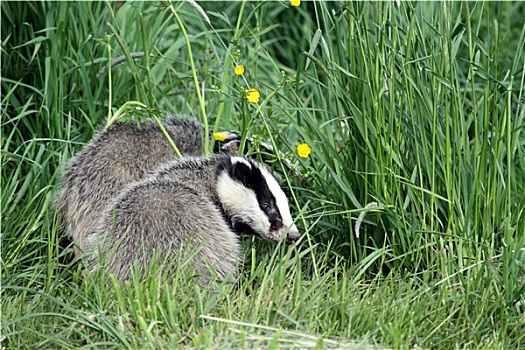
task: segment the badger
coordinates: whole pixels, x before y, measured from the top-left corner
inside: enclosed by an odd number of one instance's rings
[[[60,189],[55,197],[54,205],[57,210],[59,222],[59,231],[75,244],[75,252],[77,256],[86,248],[85,241],[87,236],[93,229],[100,215],[112,198],[130,183],[143,179],[162,163],[178,159],[176,154],[159,127],[154,121],[148,120],[139,124],[116,122],[108,128],[97,133],[84,149],[67,162],[63,170]],[[202,155],[201,136],[201,126],[197,121],[184,116],[170,116],[163,121],[163,125],[181,153],[190,156]]]
[[[121,280],[130,279],[133,264],[138,263],[139,274],[144,274],[145,269],[155,256],[160,256],[163,262],[176,257],[184,245],[189,243],[195,251],[190,260],[200,283],[205,284],[213,277],[220,279],[235,275],[241,259],[241,247],[238,234],[252,234],[274,242],[282,240],[291,245],[300,236],[290,214],[287,197],[272,174],[262,165],[250,158],[225,154],[206,157],[189,157],[182,161],[167,162],[146,178],[127,187],[113,199],[111,203],[102,213],[95,230],[87,238],[87,253],[92,269],[103,268],[106,273],[113,273]]]

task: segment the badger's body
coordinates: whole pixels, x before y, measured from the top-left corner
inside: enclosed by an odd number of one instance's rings
[[[99,217],[111,199],[130,183],[143,179],[161,164],[178,158],[176,154],[157,124],[152,121],[143,122],[138,128],[133,122],[125,124],[118,122],[112,125],[108,129],[97,133],[87,146],[66,164],[61,180],[61,188],[55,201],[60,221],[60,231],[65,232],[69,239],[74,242],[78,252],[86,249],[85,240],[88,234],[92,232]],[[195,120],[184,117],[171,117],[163,120],[163,124],[172,139],[183,154],[193,156],[202,154],[201,137],[201,125]]]
[[[243,157],[227,155],[214,155],[209,157],[193,157],[180,161],[166,163],[145,179],[131,185],[123,190],[102,213],[95,230],[87,239],[87,247],[94,267],[103,266],[106,271],[113,273],[122,280],[128,279],[134,263],[138,263],[140,274],[156,255],[167,264],[177,257],[183,247],[187,250],[200,282],[204,283],[210,279],[210,268],[219,279],[236,274],[237,266],[241,258],[241,249],[238,237],[239,232],[254,234],[271,241],[286,239],[287,243],[297,240],[299,235],[290,215],[286,197],[274,178],[263,166],[252,160]]]

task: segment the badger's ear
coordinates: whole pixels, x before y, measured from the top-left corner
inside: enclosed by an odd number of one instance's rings
[[[231,157],[231,166],[229,169],[230,176],[234,179],[240,182],[247,187],[251,187],[249,185],[252,172],[253,166],[248,160],[242,157]]]
[[[227,131],[223,131],[218,133],[225,137],[223,141],[215,139],[214,148],[213,152],[219,154],[229,154],[233,155],[237,154],[240,144],[241,140],[241,136],[235,134]],[[210,131],[210,138],[214,137],[212,131]]]

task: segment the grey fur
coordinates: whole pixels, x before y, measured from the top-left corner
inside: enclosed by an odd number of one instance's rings
[[[243,157],[226,155],[215,155],[208,157],[191,157],[184,160],[163,164],[155,173],[123,190],[104,211],[94,232],[87,238],[87,246],[90,259],[94,268],[98,267],[101,262],[106,272],[112,272],[121,280],[129,279],[133,263],[138,261],[139,273],[144,273],[144,269],[156,255],[169,262],[176,257],[184,244],[191,240],[191,252],[195,251],[191,263],[199,277],[200,284],[207,283],[211,278],[209,268],[213,270],[215,275],[220,279],[236,275],[237,267],[241,259],[241,249],[237,233],[234,228],[237,221],[242,221],[249,226],[261,219],[262,215],[246,213],[242,204],[230,207],[224,204],[230,201],[245,201],[243,195],[251,196],[257,201],[255,191],[262,185],[259,180],[255,185],[257,189],[242,189],[250,173],[246,173],[245,169],[260,169],[262,166],[256,162]],[[290,231],[288,238],[295,241],[299,236],[294,224],[283,228],[285,219],[268,226],[268,230],[285,234]],[[228,185],[220,190],[218,184],[225,176],[233,176],[232,184],[241,186],[241,194],[233,189],[230,194]],[[267,233],[254,232],[262,236]],[[272,176],[265,172],[265,176]]]
[[[61,188],[55,201],[60,221],[60,231],[65,233],[76,244],[76,254],[86,249],[85,240],[87,236],[92,230],[109,201],[127,185],[144,178],[162,163],[177,159],[175,152],[156,123],[152,121],[144,122],[138,128],[133,122],[125,124],[118,122],[112,125],[106,130],[98,132],[82,151],[73,157],[65,166],[61,181]],[[180,116],[172,117],[163,120],[164,127],[183,155],[202,155],[201,136],[201,125],[195,120]]]

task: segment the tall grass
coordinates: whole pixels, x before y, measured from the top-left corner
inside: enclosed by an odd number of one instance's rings
[[[525,113],[523,108],[525,76],[525,5],[519,2],[494,3],[486,2],[304,2],[296,9],[283,2],[199,2],[206,15],[186,2],[2,2],[1,192],[2,346],[6,348],[62,347],[175,348],[355,348],[378,347],[401,348],[522,348],[525,342]],[[245,238],[246,260],[241,278],[234,284],[225,283],[217,290],[201,290],[178,276],[164,277],[152,270],[149,279],[120,286],[108,276],[83,274],[82,266],[64,259],[70,250],[61,247],[55,215],[50,205],[62,165],[89,140],[93,132],[122,111],[124,119],[132,114],[184,113],[195,116],[211,130],[234,130],[254,140],[247,152],[258,155],[258,141],[270,142],[278,152],[269,162],[281,174],[303,237],[296,247],[271,246],[258,240]],[[245,91],[253,87],[261,93],[259,105],[246,102]],[[313,150],[307,159],[297,157],[296,146],[305,141]],[[367,211],[358,239],[354,227],[358,214]],[[246,67],[245,75],[235,76],[232,68],[240,63]],[[117,57],[124,57],[122,63],[110,65]],[[372,201],[379,206],[365,208]]]

